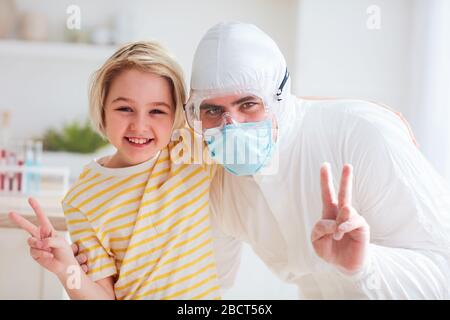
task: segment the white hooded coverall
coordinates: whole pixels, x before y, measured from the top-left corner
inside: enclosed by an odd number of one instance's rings
[[[299,99],[291,95],[289,82],[283,93],[283,100],[272,105],[279,127],[277,146],[279,166],[276,174],[238,177],[219,169],[211,188],[211,201],[217,260],[222,286],[229,287],[232,283],[239,265],[241,241],[247,242],[270,269],[282,279],[298,285],[300,297],[310,299],[450,299],[450,192],[447,185],[418,150],[405,123],[392,111],[369,102],[354,100],[328,100],[310,101]],[[235,89],[257,88],[274,95],[286,71],[286,63],[276,44],[256,26],[239,23],[222,23],[210,29],[202,39],[195,54],[191,82],[191,94],[197,96],[231,92]],[[310,240],[312,228],[321,217],[322,207],[319,168],[323,162],[330,162],[334,184],[337,191],[343,164],[350,163],[354,168],[352,203],[357,212],[365,218],[370,227],[369,255],[362,271],[354,275],[346,275],[317,256]]]

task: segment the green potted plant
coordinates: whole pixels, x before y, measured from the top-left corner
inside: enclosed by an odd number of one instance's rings
[[[94,131],[88,120],[84,121],[72,121],[67,123],[60,129],[49,128],[42,137],[44,151],[42,158],[42,165],[48,167],[59,167],[63,166],[69,168],[70,172],[70,181],[73,182],[81,172],[84,165],[97,158],[113,154],[115,152],[115,148]]]
[[[51,128],[46,131],[43,137],[44,150],[51,151],[63,151],[86,154],[95,152],[109,143],[95,132],[92,128],[88,120],[84,121],[85,122],[73,121],[65,124],[60,131]]]

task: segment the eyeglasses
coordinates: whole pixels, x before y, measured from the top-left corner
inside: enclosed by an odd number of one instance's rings
[[[240,94],[245,97],[240,99],[236,102],[233,102],[231,107],[227,107],[211,103],[212,98],[220,96],[216,93],[209,93],[209,98],[204,97],[201,99],[195,98],[195,93],[184,107],[187,121],[190,127],[199,134],[203,134],[204,130],[214,128],[221,129],[225,125],[231,121],[242,123],[243,122],[258,122],[263,121],[272,116],[267,101],[273,101],[272,96],[278,102],[283,100],[283,90],[290,76],[286,67],[284,76],[274,96],[262,94],[260,92],[267,92],[261,89],[240,89],[232,94]],[[238,101],[246,98],[254,98],[249,101]],[[258,98],[265,95],[266,99]]]
[[[252,95],[244,96],[232,102],[230,106],[225,106],[214,103],[213,99],[206,99],[188,104],[186,107],[187,120],[192,128],[199,133],[201,133],[205,130],[215,128],[220,129],[227,124],[238,122],[257,122],[267,120],[269,113],[262,99],[253,95]],[[196,126],[194,126],[195,122],[198,122]]]

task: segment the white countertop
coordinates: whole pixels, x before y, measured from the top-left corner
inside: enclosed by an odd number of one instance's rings
[[[19,213],[32,222],[36,224],[36,218],[34,212],[27,202],[28,197],[23,195],[12,195],[0,194],[0,228],[14,228],[18,227],[8,220],[8,213],[12,211]],[[62,196],[36,196],[35,198],[40,204],[44,212],[49,218],[56,230],[67,231],[64,215],[61,204]]]

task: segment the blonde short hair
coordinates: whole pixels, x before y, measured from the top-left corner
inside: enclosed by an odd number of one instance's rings
[[[119,49],[103,64],[101,68],[94,73],[91,78],[89,92],[89,109],[91,121],[95,129],[101,136],[105,137],[104,105],[112,82],[122,71],[130,69],[135,69],[155,74],[163,77],[169,81],[171,87],[173,100],[175,107],[175,115],[173,129],[178,129],[184,126],[183,104],[185,103],[186,93],[182,70],[180,66],[166,49],[156,42],[149,42],[141,41],[124,45]]]

